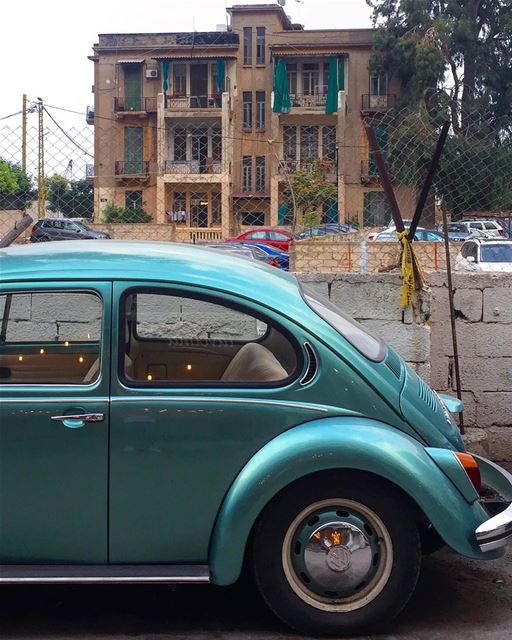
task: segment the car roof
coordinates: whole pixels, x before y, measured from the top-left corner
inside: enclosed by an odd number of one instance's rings
[[[162,282],[199,286],[233,293],[250,299],[257,300],[270,307],[286,310],[286,305],[302,307],[303,303],[295,277],[258,261],[250,261],[227,251],[212,251],[206,247],[175,243],[109,240],[93,241],[72,240],[24,245],[16,245],[0,249],[0,282],[7,282],[125,280],[151,283]]]
[[[281,233],[285,235],[291,235],[289,231],[280,228],[272,227],[257,227],[244,232],[243,232],[239,235],[245,235],[249,233],[256,232],[262,232],[260,231],[267,232],[276,232]]]

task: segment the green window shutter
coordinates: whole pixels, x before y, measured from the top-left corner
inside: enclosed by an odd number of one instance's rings
[[[328,87],[326,101],[325,113],[328,114],[336,113],[338,110],[338,58],[335,56],[331,56],[329,63]]]
[[[128,65],[124,65],[124,77],[125,99],[126,110],[141,111],[141,65],[137,64],[132,64]]]
[[[124,132],[124,150],[125,174],[138,174],[142,173],[143,165],[143,127],[125,127]]]
[[[289,94],[286,61],[280,57],[274,67],[274,96],[273,113],[289,113],[291,109],[291,103]]]
[[[377,125],[374,129],[379,146],[383,154],[384,159],[386,159],[386,155],[388,143],[388,129],[387,125]],[[378,171],[376,163],[373,155],[370,151],[369,156],[369,175],[374,176],[378,175]]]
[[[288,205],[283,203],[279,205],[278,210],[278,225],[282,225],[286,224],[288,215]]]

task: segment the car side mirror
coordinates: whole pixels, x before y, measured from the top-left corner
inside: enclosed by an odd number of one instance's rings
[[[473,263],[477,262],[476,261],[474,256],[469,256],[466,258],[468,262]]]

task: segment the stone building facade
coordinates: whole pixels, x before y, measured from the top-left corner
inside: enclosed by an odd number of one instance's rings
[[[212,228],[224,237],[244,226],[289,224],[293,204],[286,194],[286,184],[297,170],[321,162],[329,181],[337,186],[337,198],[324,204],[323,219],[327,222],[357,220],[375,224],[387,223],[387,209],[382,188],[369,162],[368,147],[361,119],[370,117],[375,122],[394,106],[399,87],[369,72],[373,33],[371,29],[348,30],[344,29],[309,30],[291,22],[281,5],[264,4],[260,5],[236,5],[228,9],[229,22],[225,30],[212,32],[176,33],[101,34],[90,59],[94,62],[94,107],[88,108],[88,122],[95,125],[95,164],[89,168],[89,178],[94,184],[96,221],[102,221],[102,213],[107,203],[144,209],[156,223],[183,222],[187,228]],[[286,97],[278,83],[284,77]]]

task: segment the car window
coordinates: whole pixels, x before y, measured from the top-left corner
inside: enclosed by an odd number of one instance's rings
[[[246,237],[251,240],[262,240],[266,239],[266,235],[264,231],[257,231],[253,232],[250,232]]]
[[[282,233],[276,232],[277,231],[273,231],[268,233],[271,240],[285,242],[289,240],[288,236]]]
[[[481,262],[499,263],[501,262],[508,263],[512,263],[512,243],[499,244],[485,245],[481,247]]]
[[[188,385],[225,385],[242,384],[275,385],[288,378],[296,371],[298,361],[296,348],[279,328],[245,310],[235,308],[221,300],[204,297],[183,295],[171,291],[133,290],[124,298],[120,325],[124,330],[120,361],[121,377],[128,383]]]
[[[467,229],[465,225],[463,224],[453,223],[449,223],[447,226],[448,231],[451,232],[467,233]]]
[[[482,224],[484,224],[484,228],[487,230],[494,230],[498,228],[496,224],[492,222],[486,222]]]
[[[370,333],[360,324],[352,318],[344,313],[336,306],[331,301],[305,286],[300,285],[302,294],[305,301],[312,309],[328,323],[363,355],[369,359],[376,362],[381,362],[385,357],[387,352],[387,348],[384,342],[380,339],[375,337]]]
[[[0,315],[2,319],[0,339],[0,384],[45,384],[54,383],[77,384],[89,384],[98,379],[101,336],[102,302],[99,296],[91,292],[39,292],[5,293],[0,294]]]
[[[472,228],[478,229],[482,229],[482,223],[480,222],[471,222],[470,224],[469,222],[469,227]]]
[[[80,231],[79,227],[73,222],[66,221],[65,223],[64,221],[64,228],[70,231],[76,232]]]

